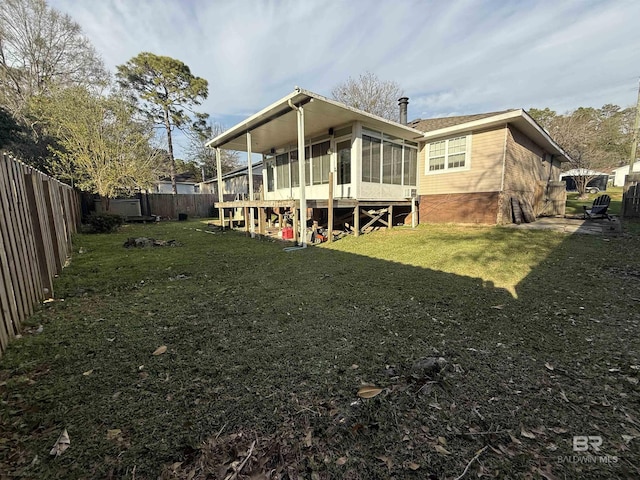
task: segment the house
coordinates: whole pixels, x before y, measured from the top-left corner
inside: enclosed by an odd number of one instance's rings
[[[613,186],[620,187],[624,186],[625,181],[625,177],[629,174],[630,169],[628,165],[614,169],[612,172],[613,180]],[[640,161],[636,161],[633,166],[633,172],[640,172]]]
[[[189,173],[175,174],[176,189],[178,194],[189,194],[200,193],[200,187],[193,174]],[[165,177],[155,182],[152,193],[161,193],[172,194],[173,192],[171,179]]]
[[[608,173],[582,168],[578,169],[573,169],[563,172],[560,176],[560,180],[566,182],[566,191],[577,191],[577,183],[580,182],[580,178],[587,181],[585,188],[586,191],[593,194],[606,190],[610,175]]]
[[[236,200],[248,198],[249,192],[249,175],[247,166],[243,166],[226,173],[222,175],[222,191],[224,200]],[[252,167],[252,179],[255,192],[261,192],[263,182],[262,181],[263,162],[255,162]],[[217,177],[200,183],[200,193],[208,193],[217,194],[218,190],[218,180]]]
[[[209,141],[208,145],[213,148],[247,152],[248,158],[254,153],[263,154],[263,199],[254,194],[247,200],[216,203],[218,209],[241,208],[257,209],[259,229],[274,209],[292,209],[295,223],[308,224],[308,218],[332,228],[336,223],[353,230],[356,235],[363,229],[376,225],[389,227],[408,220],[489,223],[511,222],[511,199],[531,205],[546,204],[550,188],[559,175],[561,162],[568,160],[566,154],[522,109],[481,115],[416,121],[406,124],[408,98],[400,99],[400,122],[387,120],[296,87],[293,92]]]
[[[420,222],[454,222],[496,224],[513,223],[512,210],[515,201],[520,208],[531,211],[537,216],[544,214],[564,214],[564,185],[557,185],[561,163],[569,160],[566,154],[536,122],[522,109],[480,114],[413,121],[409,124],[424,134],[420,143],[418,192],[420,204]]]

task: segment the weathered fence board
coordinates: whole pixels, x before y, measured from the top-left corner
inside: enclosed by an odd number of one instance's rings
[[[142,197],[141,202],[143,206],[143,211],[149,210],[146,215],[154,215],[166,218],[176,219],[181,214],[185,214],[191,217],[210,217],[213,205],[217,200],[217,195],[213,194],[149,194]]]
[[[640,173],[633,173],[625,177],[625,184],[623,188],[623,203],[622,210],[624,218],[640,218]]]
[[[566,211],[567,192],[565,182],[549,182],[547,189],[547,193],[544,211],[543,210],[544,215],[557,216],[564,216]]]
[[[0,323],[0,354],[4,351],[12,337],[19,333],[22,322],[33,313],[35,306],[45,298],[53,295],[53,277],[60,272],[71,252],[72,233],[76,233],[80,216],[78,194],[70,187],[59,182],[0,151],[0,311],[2,315]]]

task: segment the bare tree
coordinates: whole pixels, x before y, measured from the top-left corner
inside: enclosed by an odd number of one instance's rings
[[[24,120],[25,113],[29,100],[35,96],[48,92],[53,85],[64,86],[90,86],[98,83],[103,84],[108,78],[102,62],[88,39],[82,34],[81,27],[68,16],[48,7],[46,0],[3,0],[0,10],[0,101],[18,120]]]
[[[399,98],[404,96],[403,92],[399,84],[393,81],[385,81],[380,79],[374,74],[369,72],[360,75],[358,79],[350,77],[344,82],[334,87],[331,93],[334,99],[347,105],[393,121],[398,121],[399,116],[397,102]]]
[[[630,144],[630,120],[629,109],[622,110],[616,105],[607,104],[600,108],[582,107],[560,116],[554,111],[547,108],[543,110],[535,109],[529,110],[529,114],[542,126],[547,130],[555,141],[567,152],[571,159],[565,166],[566,170],[577,170],[573,178],[580,196],[585,196],[588,183],[597,176],[596,171],[609,169],[621,164],[628,155]]]

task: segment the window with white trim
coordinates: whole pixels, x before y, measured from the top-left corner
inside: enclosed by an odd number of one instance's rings
[[[452,170],[461,170],[469,167],[468,156],[469,136],[462,136],[428,144],[427,150],[426,173],[432,172]]]

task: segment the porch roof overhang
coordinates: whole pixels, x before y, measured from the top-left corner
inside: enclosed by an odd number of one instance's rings
[[[437,138],[464,132],[470,132],[486,128],[496,127],[500,125],[511,124],[548,152],[553,155],[561,162],[567,162],[571,160],[569,156],[550,136],[542,127],[540,127],[526,111],[522,109],[517,109],[497,115],[440,129],[427,132],[423,134],[423,139],[428,142]]]
[[[273,148],[297,144],[297,122],[296,111],[291,107],[290,103],[297,107],[303,106],[304,110],[306,138],[312,138],[327,134],[330,128],[336,128],[357,121],[364,123],[367,127],[380,130],[387,134],[408,140],[418,141],[422,138],[423,132],[399,123],[391,121],[345,105],[309,91],[297,88],[293,92],[207,142],[208,147],[247,152],[247,132],[251,132],[251,151],[255,153],[267,153]]]

